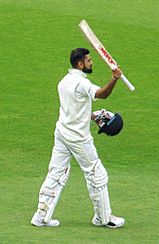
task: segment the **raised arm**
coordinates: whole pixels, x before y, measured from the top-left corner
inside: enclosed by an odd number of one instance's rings
[[[106,84],[101,88],[96,91],[95,97],[98,98],[104,99],[108,97],[111,93],[117,81],[120,77],[122,73],[122,72],[119,67],[118,68],[112,71],[112,79]]]

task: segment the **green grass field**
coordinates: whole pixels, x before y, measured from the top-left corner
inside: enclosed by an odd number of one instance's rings
[[[9,243],[14,244],[21,243],[94,244],[101,243],[120,244],[126,244],[159,243],[159,234],[158,230],[159,222],[159,186],[158,143],[159,133],[157,120],[159,115],[158,110],[158,57],[159,35],[159,2],[155,0],[136,0],[132,1],[122,0],[103,1],[91,0],[82,1],[70,0],[0,0],[0,118],[0,162],[1,166],[0,179],[0,197],[1,201],[0,214],[0,243]],[[61,221],[61,226],[57,228],[34,228],[29,224],[37,205],[38,193],[41,184],[45,178],[53,144],[53,133],[58,115],[58,105],[57,86],[58,82],[70,66],[69,61],[69,55],[71,50],[77,47],[89,47],[94,61],[94,73],[89,77],[93,82],[102,86],[110,78],[111,72],[85,40],[79,30],[78,25],[82,18],[87,20],[90,25],[120,65],[125,74],[136,87],[136,92],[130,92],[120,80],[112,94],[107,100],[100,100],[93,104],[93,109],[108,108],[112,111],[120,111],[124,120],[124,128],[121,134],[114,138],[97,135],[97,127],[92,125],[92,132],[98,152],[109,174],[109,187],[111,203],[114,214],[124,216],[126,220],[126,224],[123,228],[115,230],[94,227],[91,223],[93,212],[93,207],[88,195],[83,175],[76,162],[72,160],[70,180],[64,190],[54,216]]]

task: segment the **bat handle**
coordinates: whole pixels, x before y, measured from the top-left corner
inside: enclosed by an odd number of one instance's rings
[[[134,92],[135,88],[130,82],[124,75],[123,73],[120,77],[122,80],[132,92],[133,90]]]

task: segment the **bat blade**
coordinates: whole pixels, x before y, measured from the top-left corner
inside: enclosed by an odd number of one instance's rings
[[[106,50],[104,46],[92,30],[85,20],[82,20],[79,24],[79,26],[81,30],[82,31],[89,42],[98,53],[101,57],[107,64],[111,69],[113,69],[117,67],[117,63],[116,62],[111,56],[107,50]]]
[[[79,26],[81,30],[91,45],[97,52],[105,62],[111,69],[112,70],[117,68],[117,63],[112,57],[98,38],[88,24],[85,20],[81,20],[81,23],[80,21]],[[132,92],[133,90],[134,92],[135,88],[126,77],[125,77],[123,73],[120,78],[122,79],[122,80]]]

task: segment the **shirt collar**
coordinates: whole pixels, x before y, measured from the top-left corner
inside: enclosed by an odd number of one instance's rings
[[[88,76],[82,71],[78,69],[76,69],[72,68],[74,69],[70,69],[67,71],[71,74],[77,74],[85,78]]]

